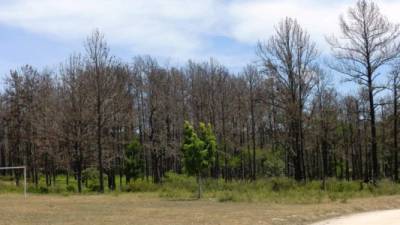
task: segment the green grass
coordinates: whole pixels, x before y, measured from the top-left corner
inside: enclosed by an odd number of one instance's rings
[[[400,194],[400,184],[394,183],[388,180],[382,180],[376,186],[358,181],[353,181],[349,182],[332,179],[326,180],[326,190],[321,189],[321,181],[313,181],[303,184],[287,178],[271,178],[269,179],[260,179],[254,182],[243,181],[235,180],[230,182],[226,182],[222,179],[205,179],[203,182],[203,196],[207,199],[214,199],[221,202],[263,202],[286,203],[318,203],[330,201],[337,201],[345,203],[349,199],[375,196],[392,195],[396,195]],[[196,198],[197,192],[197,184],[195,178],[168,172],[162,184],[153,184],[152,182],[140,179],[127,184],[123,178],[123,186],[119,187],[119,180],[118,176],[116,182],[117,184],[116,191],[105,190],[106,194],[111,193],[117,196],[121,188],[122,192],[153,193],[166,200],[191,200]],[[66,176],[58,176],[55,185],[48,187],[46,186],[44,177],[41,177],[37,189],[34,184],[29,183],[28,192],[38,194],[54,194],[69,195],[77,193],[76,181],[71,176],[68,185],[66,185]],[[23,189],[22,183],[18,188],[11,177],[0,177],[0,193],[22,193]],[[87,186],[83,185],[83,194],[95,194],[98,180],[94,179],[87,182]]]

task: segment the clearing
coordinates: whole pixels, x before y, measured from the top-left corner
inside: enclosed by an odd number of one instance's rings
[[[23,196],[16,194],[0,194],[0,225],[21,225],[25,224],[34,225],[55,225],[59,224],[70,225],[112,225],[119,224],[162,225],[217,224],[224,225],[263,224],[268,225],[307,224],[324,219],[359,212],[387,209],[400,208],[400,196],[390,196],[371,198],[353,199],[345,203],[339,201],[330,203],[312,204],[290,204],[256,203],[217,202],[213,200],[174,201],[164,200],[150,194],[90,195],[73,195],[69,196],[53,195],[31,195],[25,200]]]

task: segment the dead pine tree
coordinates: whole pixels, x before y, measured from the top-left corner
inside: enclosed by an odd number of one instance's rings
[[[294,165],[294,175],[296,180],[300,181],[306,179],[304,152],[305,141],[304,136],[304,113],[305,103],[310,94],[313,87],[314,79],[317,74],[314,69],[315,60],[318,54],[315,43],[311,41],[309,35],[298,23],[295,19],[289,18],[285,18],[276,28],[276,33],[266,42],[258,42],[257,53],[259,57],[265,74],[275,80],[275,84],[279,93],[279,98],[277,95],[277,105],[284,109],[286,118],[287,132],[287,140],[290,146],[288,151]]]
[[[326,38],[332,49],[335,62],[331,63],[330,67],[334,70],[347,76],[347,81],[353,81],[366,88],[368,93],[369,109],[369,115],[371,138],[370,138],[372,162],[372,179],[375,183],[379,177],[378,150],[376,128],[376,116],[375,110],[376,106],[374,97],[380,89],[376,83],[376,79],[380,75],[379,69],[398,57],[400,54],[400,46],[398,43],[398,38],[400,34],[399,25],[390,23],[386,17],[382,15],[377,5],[371,1],[363,0],[359,0],[354,7],[350,8],[346,17],[340,16],[340,30],[341,36],[338,38],[334,36]]]
[[[398,101],[400,96],[399,95],[398,91],[400,84],[400,66],[396,65],[391,72],[390,83],[388,86],[392,93],[393,115],[392,113],[393,121],[393,148],[392,152],[393,162],[393,178],[395,181],[399,181],[399,178],[398,151]]]
[[[109,104],[111,104],[110,98],[113,94],[112,91],[112,78],[111,70],[114,59],[109,54],[109,49],[103,35],[99,30],[95,30],[87,39],[85,44],[85,48],[87,56],[87,68],[89,77],[92,101],[91,102],[92,111],[95,118],[95,136],[97,152],[97,158],[99,174],[99,192],[104,192],[104,182],[103,151],[103,130],[105,126],[105,121],[112,115],[106,110],[110,109]]]

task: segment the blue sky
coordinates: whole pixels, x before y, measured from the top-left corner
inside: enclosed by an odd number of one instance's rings
[[[84,39],[97,27],[104,32],[113,54],[125,60],[129,60],[136,55],[148,54],[159,58],[162,64],[181,65],[189,59],[204,60],[213,57],[235,72],[247,64],[255,60],[254,47],[258,40],[265,40],[273,33],[274,25],[286,16],[295,17],[309,32],[313,40],[316,41],[323,56],[329,55],[329,50],[324,37],[337,32],[339,15],[345,13],[348,7],[354,4],[354,0],[329,1],[325,0],[206,0],[199,1],[185,0],[50,0],[0,0],[0,74],[2,78],[10,70],[25,64],[30,64],[40,69],[45,67],[54,68],[74,52],[82,52]],[[400,1],[392,0],[378,0],[381,10],[394,22],[400,22]]]

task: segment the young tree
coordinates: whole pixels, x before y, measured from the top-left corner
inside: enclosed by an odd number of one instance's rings
[[[126,182],[129,183],[131,178],[136,179],[141,175],[143,164],[143,160],[142,156],[143,152],[142,147],[138,139],[134,138],[129,144],[126,149],[125,154],[125,161],[124,166],[126,178]]]
[[[368,93],[371,140],[372,165],[372,178],[374,182],[379,178],[379,172],[376,131],[375,98],[376,93],[380,90],[375,81],[379,75],[379,69],[400,55],[400,47],[398,40],[400,33],[399,25],[390,23],[386,17],[382,15],[378,7],[374,2],[366,0],[359,0],[354,8],[350,8],[346,18],[342,16],[340,20],[341,37],[340,40],[335,37],[329,38],[328,41],[331,46],[336,62],[330,66],[332,69],[348,76],[348,81],[353,81],[367,88]]]
[[[204,123],[200,123],[200,138],[196,133],[192,125],[187,121],[185,121],[184,128],[184,142],[182,148],[184,159],[184,164],[186,172],[190,175],[194,175],[197,177],[198,189],[198,198],[201,198],[202,192],[201,181],[203,173],[211,166],[213,162],[216,149],[216,140],[211,128],[211,125],[206,126]]]

